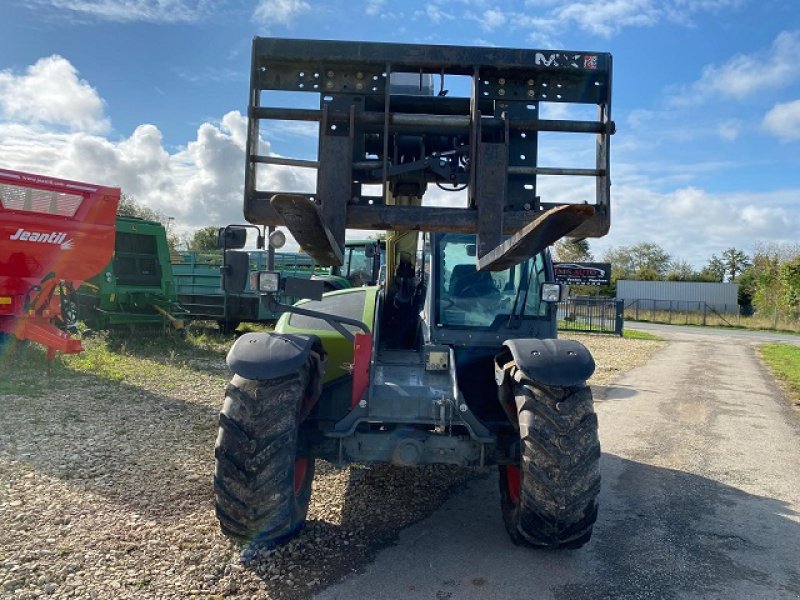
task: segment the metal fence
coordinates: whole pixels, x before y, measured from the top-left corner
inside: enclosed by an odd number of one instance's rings
[[[565,331],[592,332],[622,335],[624,319],[624,302],[613,298],[573,297],[558,304],[558,329]]]
[[[739,312],[739,305],[711,305],[702,301],[686,301],[641,299],[631,301],[624,306],[625,318],[631,320],[657,322],[671,324],[684,324],[707,325],[710,321],[731,326]]]

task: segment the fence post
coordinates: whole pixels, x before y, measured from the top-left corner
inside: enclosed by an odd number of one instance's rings
[[[707,307],[707,303],[703,302],[703,318],[702,325],[705,326],[706,326],[707,311],[708,305]]]
[[[616,303],[615,333],[621,336],[623,335],[624,319],[624,301],[618,299]]]

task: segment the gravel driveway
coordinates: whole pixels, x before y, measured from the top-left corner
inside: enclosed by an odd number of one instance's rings
[[[1,356],[0,387],[3,412],[0,421],[0,595],[11,598],[205,598],[212,597],[303,598],[367,564],[408,525],[426,517],[446,500],[451,491],[484,474],[476,470],[435,467],[415,469],[352,466],[341,470],[319,460],[308,524],[298,539],[275,551],[234,547],[219,533],[213,510],[211,479],[218,412],[228,374],[223,362],[224,344],[198,352],[177,342],[160,349],[157,340],[144,351],[108,346],[104,340],[91,340],[83,357],[60,359],[48,369],[39,350],[21,345],[13,355]],[[656,342],[576,334],[598,356],[598,370],[592,381],[599,391],[632,366],[642,363],[660,344]]]

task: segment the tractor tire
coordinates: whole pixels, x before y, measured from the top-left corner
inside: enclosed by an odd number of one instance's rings
[[[268,380],[253,381],[235,375],[227,387],[224,405],[219,417],[220,426],[215,448],[216,463],[214,477],[217,516],[223,533],[238,541],[253,541],[270,545],[281,543],[299,532],[306,521],[314,472],[314,458],[308,455],[300,430],[300,417],[309,384],[310,369],[307,363],[297,372],[287,376]]]
[[[591,390],[586,384],[572,387],[552,387],[517,384],[514,391],[517,401],[521,443],[521,465],[500,465],[499,475],[502,515],[507,530],[514,544],[551,549],[577,549],[589,541],[598,511],[597,499],[600,488],[598,421],[594,411]]]

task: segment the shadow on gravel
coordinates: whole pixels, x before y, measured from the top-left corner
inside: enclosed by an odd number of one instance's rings
[[[0,377],[0,389],[3,417],[0,421],[0,455],[7,464],[26,465],[36,473],[59,479],[72,489],[97,494],[148,519],[167,523],[188,512],[207,511],[212,499],[213,446],[217,431],[218,409],[188,402],[165,394],[152,393],[135,386],[73,371],[63,366],[53,366],[51,373],[33,372],[23,364],[7,370]],[[17,475],[29,469],[15,469]]]
[[[593,396],[595,402],[602,402],[606,401],[627,399],[635,396],[639,394],[641,390],[629,386],[611,385],[591,385]]]
[[[487,470],[439,466],[411,468],[381,465],[373,467],[352,467],[342,506],[340,524],[322,520],[309,520],[297,538],[282,546],[273,549],[250,546],[242,552],[241,561],[245,568],[257,575],[266,585],[270,598],[308,598],[321,589],[361,569],[373,559],[381,549],[393,543],[402,529],[429,516],[456,490],[462,489],[465,482],[478,476],[486,476]]]

